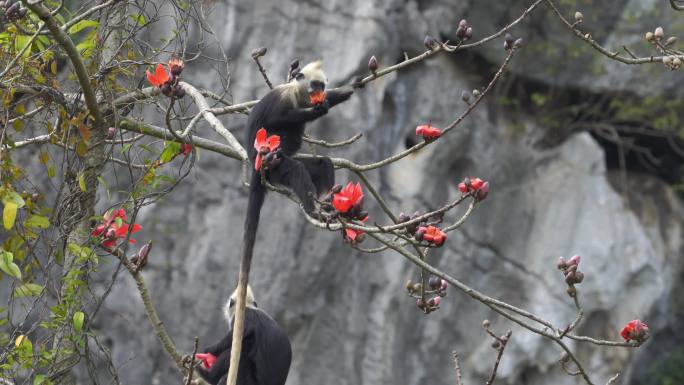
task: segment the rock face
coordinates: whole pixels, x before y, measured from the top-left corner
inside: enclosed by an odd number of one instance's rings
[[[495,93],[454,131],[423,152],[368,175],[398,214],[426,208],[456,198],[458,180],[474,174],[492,182],[489,196],[460,231],[451,234],[445,247],[431,255],[430,262],[478,290],[539,314],[560,326],[571,322],[576,314],[555,264],[559,255],[582,254],[581,269],[587,277],[578,288],[586,316],[579,333],[616,340],[621,326],[635,317],[648,321],[657,339],[659,330],[674,329],[668,305],[682,270],[684,207],[669,187],[648,175],[628,173],[628,185],[621,184],[605,166],[603,149],[586,133],[573,134],[557,146],[544,148],[536,145],[545,130],[533,116],[501,105]],[[452,287],[438,312],[424,316],[403,288],[407,279],[418,279],[419,269],[395,253],[360,254],[343,243],[340,235],[313,229],[299,216],[296,207],[286,198],[270,193],[263,209],[251,279],[258,303],[278,320],[291,336],[295,354],[288,384],[364,385],[387,384],[454,384],[452,350],[460,354],[465,384],[484,383],[496,356],[480,324],[490,318],[494,331],[514,330],[496,380],[503,384],[578,384],[557,366],[560,348],[504,319]],[[464,15],[475,28],[475,39],[496,30],[520,14],[529,1],[463,1],[459,2],[395,1],[298,2],[284,1],[238,2],[231,0],[215,5],[210,20],[232,60],[232,80],[235,102],[263,96],[267,89],[250,58],[251,49],[265,45],[270,51],[262,61],[274,82],[282,81],[290,60],[323,58],[332,83],[341,84],[364,72],[368,57],[376,54],[382,67],[421,50],[424,34],[448,36]],[[170,196],[141,212],[145,235],[156,243],[144,275],[169,333],[184,352],[190,352],[194,335],[207,345],[228,331],[220,308],[237,281],[238,257],[246,200],[238,163],[203,151],[198,167]],[[310,136],[337,142],[362,131],[364,139],[331,153],[361,162],[375,161],[400,150],[413,139],[415,126],[430,120],[437,126],[449,125],[466,107],[460,99],[461,90],[484,87],[505,54],[500,40],[465,54],[444,55],[373,82],[311,127]],[[673,90],[683,78],[652,67],[629,68],[585,51],[582,58],[558,62],[567,47],[579,47],[546,9],[541,9],[513,32],[531,45],[512,68],[515,76],[551,85],[599,92],[614,85],[642,96],[658,92],[660,83]],[[176,384],[180,378],[147,322],[133,280],[124,276],[115,286],[97,323],[108,340],[122,384]],[[631,378],[664,353],[649,346],[650,357],[630,349],[610,349],[569,342],[598,385],[620,370],[623,384],[637,384]],[[622,6],[583,5],[586,26],[597,26],[594,33],[620,43],[629,22],[627,15],[663,11],[665,1],[621,1]],[[213,83],[202,64],[191,63],[184,73],[191,82],[211,88]],[[641,38],[643,30],[653,27],[648,19],[624,39]],[[226,126],[241,127],[244,116],[221,117]],[[367,204],[373,218],[383,217],[369,196]],[[357,180],[342,170],[336,174],[340,181]],[[592,62],[610,70],[592,73]],[[199,135],[212,136],[207,126],[200,126]],[[654,81],[641,82],[646,72]]]

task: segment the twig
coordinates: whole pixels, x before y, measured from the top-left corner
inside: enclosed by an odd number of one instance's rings
[[[257,65],[260,72],[266,83],[270,89],[274,88],[267,75],[266,72],[259,59],[259,56],[254,56],[253,54],[253,59]]]
[[[314,139],[304,135],[303,140],[306,142],[318,145],[329,148],[341,147],[352,143],[359,139],[363,136],[363,133],[358,133],[350,138],[346,140],[339,142],[330,143],[326,141],[322,140]]]
[[[195,357],[197,353],[198,349],[199,339],[197,336],[194,339],[194,347],[193,352],[190,359],[190,366],[188,371],[188,375],[186,385],[191,385],[195,364]]]
[[[454,365],[456,373],[456,385],[463,385],[462,378],[461,369],[460,367],[458,354],[454,351],[455,352],[452,352],[454,359]]]
[[[496,377],[497,371],[507,343],[512,335],[512,331],[510,329],[504,336],[500,337],[494,336],[500,345],[497,349],[497,355],[495,363],[489,378],[485,385],[492,385]]]

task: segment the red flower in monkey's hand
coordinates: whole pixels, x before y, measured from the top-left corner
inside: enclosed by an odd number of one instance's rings
[[[180,149],[180,153],[184,155],[184,156],[188,156],[192,151],[192,145],[188,143],[181,143]]]
[[[156,66],[154,75],[150,71],[146,71],[147,78],[151,85],[161,87],[169,81],[170,77],[164,66],[160,63]]]
[[[310,95],[310,101],[311,105],[317,105],[322,103],[325,102],[327,96],[325,92],[323,91],[316,91]]]
[[[623,338],[627,341],[633,340],[642,343],[648,339],[650,334],[648,326],[643,322],[637,319],[629,322],[623,328],[620,333]]]
[[[441,131],[438,127],[433,127],[429,124],[425,125],[423,125],[417,126],[416,131],[416,135],[422,136],[426,141],[431,140],[433,140],[440,137],[441,135]]]
[[[280,138],[278,135],[274,135],[268,136],[267,132],[264,128],[260,128],[257,132],[254,143],[254,148],[258,151],[255,160],[255,170],[258,171],[260,170],[263,162],[262,157],[267,154],[276,150],[280,145]]]
[[[201,361],[205,369],[211,369],[211,368],[216,361],[217,357],[210,353],[198,353],[194,355],[196,359]]]
[[[346,213],[350,211],[354,206],[361,205],[363,198],[363,192],[361,186],[358,182],[354,185],[351,181],[338,193],[335,193],[333,197],[333,205],[336,210],[341,213]]]

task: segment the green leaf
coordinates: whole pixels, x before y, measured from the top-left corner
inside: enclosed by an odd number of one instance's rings
[[[6,230],[11,230],[14,224],[16,218],[18,205],[14,202],[6,202],[4,206],[3,213],[3,225]]]
[[[81,332],[84,321],[84,313],[79,311],[73,315],[73,323],[74,329],[76,333],[80,333]]]
[[[2,201],[4,205],[5,204],[9,202],[12,202],[16,204],[18,208],[21,208],[25,206],[25,202],[21,196],[13,190],[8,190],[10,191],[5,191],[2,197]]]
[[[84,175],[83,173],[79,173],[78,176],[78,183],[80,188],[83,192],[87,192],[87,189],[86,184],[84,179]]]
[[[43,374],[39,374],[34,377],[33,385],[40,385],[44,383],[46,379],[46,376]]]
[[[27,283],[22,285],[15,288],[14,293],[15,297],[19,297],[36,296],[40,294],[43,290],[43,286],[31,283]]]
[[[165,146],[163,151],[159,158],[162,163],[167,163],[174,159],[176,155],[180,152],[181,146],[178,142],[165,142]]]
[[[15,36],[16,40],[16,51],[18,52],[20,51],[31,42],[31,37],[26,35],[20,35],[18,34]],[[22,56],[27,58],[30,54],[31,49],[29,48],[24,52]]]
[[[15,277],[21,280],[21,272],[19,268],[13,261],[13,254],[4,250],[0,252],[0,269],[7,274]]]
[[[91,248],[87,247],[82,247],[75,243],[71,243],[66,246],[70,253],[74,254],[77,258],[77,262],[84,262],[90,260],[94,261],[96,264],[98,261],[96,255]]]
[[[72,26],[68,29],[68,33],[71,35],[79,32],[84,29],[91,27],[97,28],[99,25],[98,21],[90,20],[85,19],[78,22]]]
[[[144,26],[146,22],[145,18],[143,14],[138,14],[140,15],[129,15],[130,18],[140,26]]]
[[[50,226],[50,222],[48,218],[43,216],[37,215],[32,215],[25,221],[24,226],[31,228],[35,228],[44,229],[48,228]]]

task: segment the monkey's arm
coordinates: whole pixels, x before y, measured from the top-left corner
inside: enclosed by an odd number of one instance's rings
[[[230,349],[232,341],[232,329],[226,336],[217,343],[208,347],[203,350],[206,353],[210,353],[215,356],[220,355],[224,350]]]
[[[326,92],[326,98],[329,103],[329,107],[332,107],[349,99],[354,92],[352,86],[344,86],[336,89],[330,90]]]
[[[308,108],[304,108],[290,109],[279,115],[269,117],[266,123],[266,125],[273,127],[277,127],[282,125],[309,122],[314,120],[324,115],[328,112],[329,105],[324,104]]]

